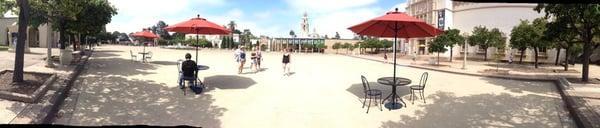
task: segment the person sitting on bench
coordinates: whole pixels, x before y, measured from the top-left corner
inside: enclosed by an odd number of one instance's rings
[[[185,56],[186,61],[182,62],[182,67],[183,77],[179,78],[181,79],[179,83],[181,89],[182,88],[183,90],[184,86],[184,81],[189,81],[189,83],[193,83],[194,85],[192,86],[197,86],[194,84],[198,84],[196,82],[198,72],[198,68],[196,62],[192,60],[191,59],[191,54],[187,53]]]

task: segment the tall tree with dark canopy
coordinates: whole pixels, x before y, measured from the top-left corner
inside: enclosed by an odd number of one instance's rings
[[[546,28],[547,26],[547,29],[544,33],[545,37],[550,38],[549,40],[553,41],[555,43],[554,45],[557,49],[557,56],[558,56],[560,55],[560,49],[563,48],[565,49],[565,58],[564,71],[568,71],[569,64],[572,50],[575,44],[578,43],[583,42],[578,38],[577,37],[578,35],[573,27],[568,24],[564,23],[560,23],[563,21],[552,21],[547,23]],[[558,61],[558,57],[557,58],[557,62]]]
[[[15,50],[15,60],[13,76],[13,82],[16,83],[23,82],[23,75],[24,59],[25,41],[27,37],[27,28],[29,20],[29,4],[28,0],[17,0],[17,4],[19,8],[18,28],[18,32],[17,43]]]
[[[590,57],[592,53],[593,47],[599,42],[593,40],[594,36],[600,35],[600,4],[539,4],[534,10],[540,12],[544,12],[546,18],[551,18],[555,21],[552,22],[567,24],[572,27],[576,32],[583,43],[582,68],[582,81],[587,82],[589,81],[589,71]]]
[[[503,46],[506,39],[503,35],[504,34],[498,30],[500,29],[494,28],[490,30],[489,31],[486,27],[482,26],[475,26],[473,30],[472,35],[468,37],[468,41],[470,46],[476,45],[480,46],[480,48],[484,49],[484,61],[487,61],[488,48],[491,47],[501,47]]]
[[[439,41],[443,41],[446,46],[450,47],[450,62],[452,62],[453,56],[453,47],[457,44],[461,44],[463,43],[465,39],[464,37],[460,35],[460,30],[456,29],[449,29],[448,31],[447,29],[445,33],[444,31],[444,34],[438,36],[438,37],[442,37],[444,38],[440,38]]]
[[[514,27],[511,31],[510,38],[511,36],[510,43],[509,47],[519,50],[520,54],[519,60],[519,64],[521,64],[525,53],[525,51],[528,47],[530,42],[533,42],[534,31],[532,26],[530,25],[528,20],[521,20],[520,24]]]

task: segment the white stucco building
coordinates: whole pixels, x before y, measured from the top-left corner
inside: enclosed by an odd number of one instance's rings
[[[36,28],[28,27],[27,29],[26,48],[26,52],[28,52],[28,47],[47,47],[49,44],[52,47],[57,47],[59,37],[59,33],[55,31],[51,30],[47,23]],[[13,38],[17,35],[18,29],[17,17],[0,17],[0,32],[3,32],[0,35],[0,45],[7,45],[12,48],[14,44],[15,38]]]
[[[423,20],[432,26],[445,29],[452,28],[459,29],[463,35],[470,35],[474,27],[479,26],[484,26],[489,29],[494,28],[498,28],[504,35],[507,39],[504,50],[495,48],[488,48],[488,59],[491,59],[493,55],[498,49],[499,54],[504,54],[503,60],[508,60],[510,53],[513,52],[513,61],[518,61],[520,53],[515,49],[511,50],[509,46],[510,36],[512,28],[520,23],[520,20],[527,20],[532,21],[536,18],[542,17],[545,15],[533,10],[537,4],[505,3],[480,3],[454,2],[450,0],[408,0],[406,9],[408,14]],[[419,54],[428,54],[427,49],[427,43],[433,38],[415,38],[409,40],[409,43],[405,44],[409,52],[416,52]],[[539,59],[540,62],[551,63],[555,62],[556,50],[552,49],[546,50],[540,50]],[[484,50],[476,46],[469,46],[468,51],[468,58],[483,58]],[[463,48],[457,45],[453,50],[453,57],[457,58],[462,57],[463,52]],[[533,61],[534,57],[533,50],[528,49],[525,54],[524,61]],[[561,55],[560,59],[564,59],[564,50],[561,50]],[[450,53],[449,51],[442,56],[449,57]]]

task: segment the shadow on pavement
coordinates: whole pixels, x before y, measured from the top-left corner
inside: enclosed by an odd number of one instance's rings
[[[90,58],[89,68],[94,68],[97,72],[93,74],[101,75],[105,76],[106,75],[118,75],[125,76],[136,75],[140,75],[155,74],[150,72],[149,71],[157,69],[157,67],[153,65],[134,61],[129,60],[131,59],[115,58],[92,58],[91,60]]]
[[[213,96],[209,94],[195,95],[184,95],[178,87],[168,87],[162,84],[158,84],[153,81],[135,79],[131,80],[121,77],[113,77],[95,76],[83,76],[81,83],[83,85],[81,94],[78,99],[77,107],[71,120],[71,124],[76,125],[103,125],[126,124],[166,125],[174,126],[177,125],[187,125],[219,128],[222,122],[219,119],[227,109],[212,105],[214,101]]]
[[[457,97],[451,92],[438,92],[427,97],[427,99],[433,99],[434,102],[430,104],[421,104],[417,106],[425,109],[415,111],[414,116],[401,115],[401,120],[395,121],[383,121],[380,127],[387,128],[412,127],[427,128],[454,127],[522,127],[538,127],[542,128],[563,127],[557,116],[557,106],[552,103],[556,99],[532,94],[520,96],[514,96],[506,93],[496,94],[483,94],[461,97]]]
[[[163,65],[177,65],[178,64],[177,61],[151,61],[148,63]]]
[[[364,97],[363,87],[362,83],[355,83],[357,84],[352,84],[346,91],[350,92],[350,93],[355,95],[361,106],[363,101],[365,96]],[[373,89],[381,90],[382,92],[382,100],[392,93],[392,86],[390,86],[379,84],[375,82],[369,82],[370,88]],[[410,99],[409,101],[410,92],[409,88],[406,86],[398,86],[396,92],[397,90],[397,95],[402,98],[402,100],[410,106]],[[386,103],[389,101],[383,101]]]
[[[203,81],[205,84],[207,88],[205,92],[208,91],[215,89],[213,88],[226,89],[245,89],[257,83],[253,79],[246,77],[239,76],[233,75],[216,75],[214,76],[205,77]]]

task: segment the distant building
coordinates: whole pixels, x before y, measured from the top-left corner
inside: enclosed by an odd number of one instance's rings
[[[519,24],[521,20],[527,20],[532,21],[536,18],[545,16],[532,9],[538,4],[504,3],[480,3],[458,2],[454,2],[450,0],[408,0],[406,9],[408,14],[422,20],[435,27],[446,30],[451,28],[460,30],[462,34],[470,35],[474,27],[482,25],[488,28],[497,28],[504,33],[507,38],[504,49],[491,48],[487,49],[488,53],[488,58],[492,58],[493,54],[497,51],[504,56],[503,60],[507,60],[512,51],[514,61],[520,54],[518,51],[509,47],[510,34],[513,27]],[[428,42],[434,38],[411,38],[406,44],[402,42],[402,47],[409,52],[416,52],[421,55],[428,54]],[[556,58],[556,50],[552,49],[542,49],[539,55],[540,62],[553,63]],[[476,46],[469,46],[468,51],[468,58],[481,59],[486,50]],[[457,45],[453,50],[453,57],[461,57],[463,53],[464,49]],[[527,50],[525,54],[524,61],[533,61],[534,57],[533,50]],[[450,53],[449,51],[442,55],[449,58]],[[565,53],[561,53],[560,59],[564,58]]]
[[[49,25],[50,24],[44,24],[37,28],[33,28],[29,27],[27,29],[26,52],[28,52],[30,47],[46,47],[49,45],[56,48],[58,45],[59,34],[57,31],[53,31]],[[12,48],[14,45],[14,41],[16,41],[16,37],[18,30],[17,17],[2,17],[0,14],[0,31],[3,34],[0,34],[0,45],[7,45]]]

